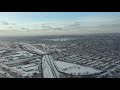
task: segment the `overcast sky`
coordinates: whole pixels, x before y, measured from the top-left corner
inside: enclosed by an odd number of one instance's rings
[[[85,34],[104,33],[115,33],[120,32],[120,13],[118,12],[0,12],[0,36],[16,36],[41,35],[69,35],[74,34],[72,35],[79,34]]]

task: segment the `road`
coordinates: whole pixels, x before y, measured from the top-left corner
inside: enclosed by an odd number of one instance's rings
[[[51,55],[44,55],[43,58],[43,66],[45,66],[46,71],[45,69],[43,73],[44,73],[44,77],[46,78],[49,78],[49,76],[52,78],[59,78],[59,73],[57,69],[54,64],[54,62]],[[44,65],[44,64],[45,64],[46,65]]]
[[[32,45],[24,43],[22,46],[25,50],[37,53],[38,55],[42,55],[43,56],[42,61],[42,65],[43,69],[42,67],[43,71],[43,78],[59,78],[59,76],[60,78],[59,73],[56,67],[51,55],[47,55],[49,54],[43,50],[44,51],[37,49],[37,48],[32,46]]]

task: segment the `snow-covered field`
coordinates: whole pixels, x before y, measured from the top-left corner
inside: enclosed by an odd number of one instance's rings
[[[0,50],[0,53],[2,53],[6,52],[6,50]]]
[[[26,44],[22,46],[29,50],[34,51],[40,54],[45,54],[47,53],[40,50],[35,47],[33,47],[33,46],[29,44]]]
[[[78,65],[65,62],[57,61],[55,61],[55,62],[58,67],[59,68],[63,71],[67,73],[72,74],[79,75],[77,74],[84,75],[89,74],[93,74],[101,72],[102,71],[98,70],[88,67],[86,67]]]
[[[23,76],[27,76],[27,73],[22,70],[23,69],[18,69],[15,67],[10,67],[4,64],[0,63],[1,68],[3,68],[7,71],[9,71],[15,73],[16,73]]]
[[[38,65],[34,64],[36,63],[30,63],[32,64],[24,65],[20,65],[15,68],[21,69],[27,73],[31,74],[35,73],[39,73],[38,69]]]

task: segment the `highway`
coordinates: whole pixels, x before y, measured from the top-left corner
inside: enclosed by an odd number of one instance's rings
[[[42,57],[41,58],[40,61],[41,59],[40,63],[41,62],[39,66],[41,67],[42,77],[45,78],[60,78],[60,75],[64,75],[68,77],[73,77],[73,75],[68,73],[63,72],[59,67],[58,69],[58,67],[54,61],[51,55],[50,56],[51,52],[46,52],[45,48],[44,47],[43,45],[42,48],[43,46],[43,50],[38,49],[35,47],[29,44],[25,43],[21,45],[23,49],[31,53],[35,54]],[[79,77],[81,76],[78,75],[74,75]]]
[[[42,56],[42,62],[41,60],[42,66],[42,70],[43,78],[60,78],[60,74],[63,74],[67,76],[67,75],[71,76],[71,74],[66,73],[59,69],[55,62],[54,61],[51,55],[50,56],[50,52],[46,52],[45,48],[44,47],[43,45],[43,50],[40,50],[33,46],[29,44],[24,43],[23,45],[22,43],[22,47],[25,48],[23,49],[31,53],[38,54],[36,55]],[[41,64],[40,65],[41,67]]]
[[[43,69],[42,67],[43,71],[43,78],[59,78],[59,76],[60,78],[59,73],[56,67],[51,55],[48,55],[47,51],[46,53],[44,49],[43,51],[38,49],[37,48],[32,46],[33,45],[27,44],[24,43],[22,46],[25,50],[30,51],[32,52],[30,53],[34,52],[38,54],[38,55],[42,55],[43,56],[42,59],[42,65]]]
[[[44,75],[45,78],[49,78],[49,76],[45,76],[47,75],[50,75],[51,78],[59,78],[59,76],[60,78],[59,73],[56,68],[53,62],[54,62],[51,56],[49,55],[44,55],[43,58],[43,64],[45,67],[45,68],[46,70],[42,73],[46,74]],[[46,66],[44,65],[45,64],[46,64]],[[50,69],[50,73],[49,71]],[[52,75],[51,76],[51,74],[52,74]]]

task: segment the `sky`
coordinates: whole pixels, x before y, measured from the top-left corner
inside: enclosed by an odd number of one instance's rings
[[[0,12],[0,36],[26,36],[45,35],[70,35],[87,34],[104,33],[119,33],[120,31],[120,12]]]

